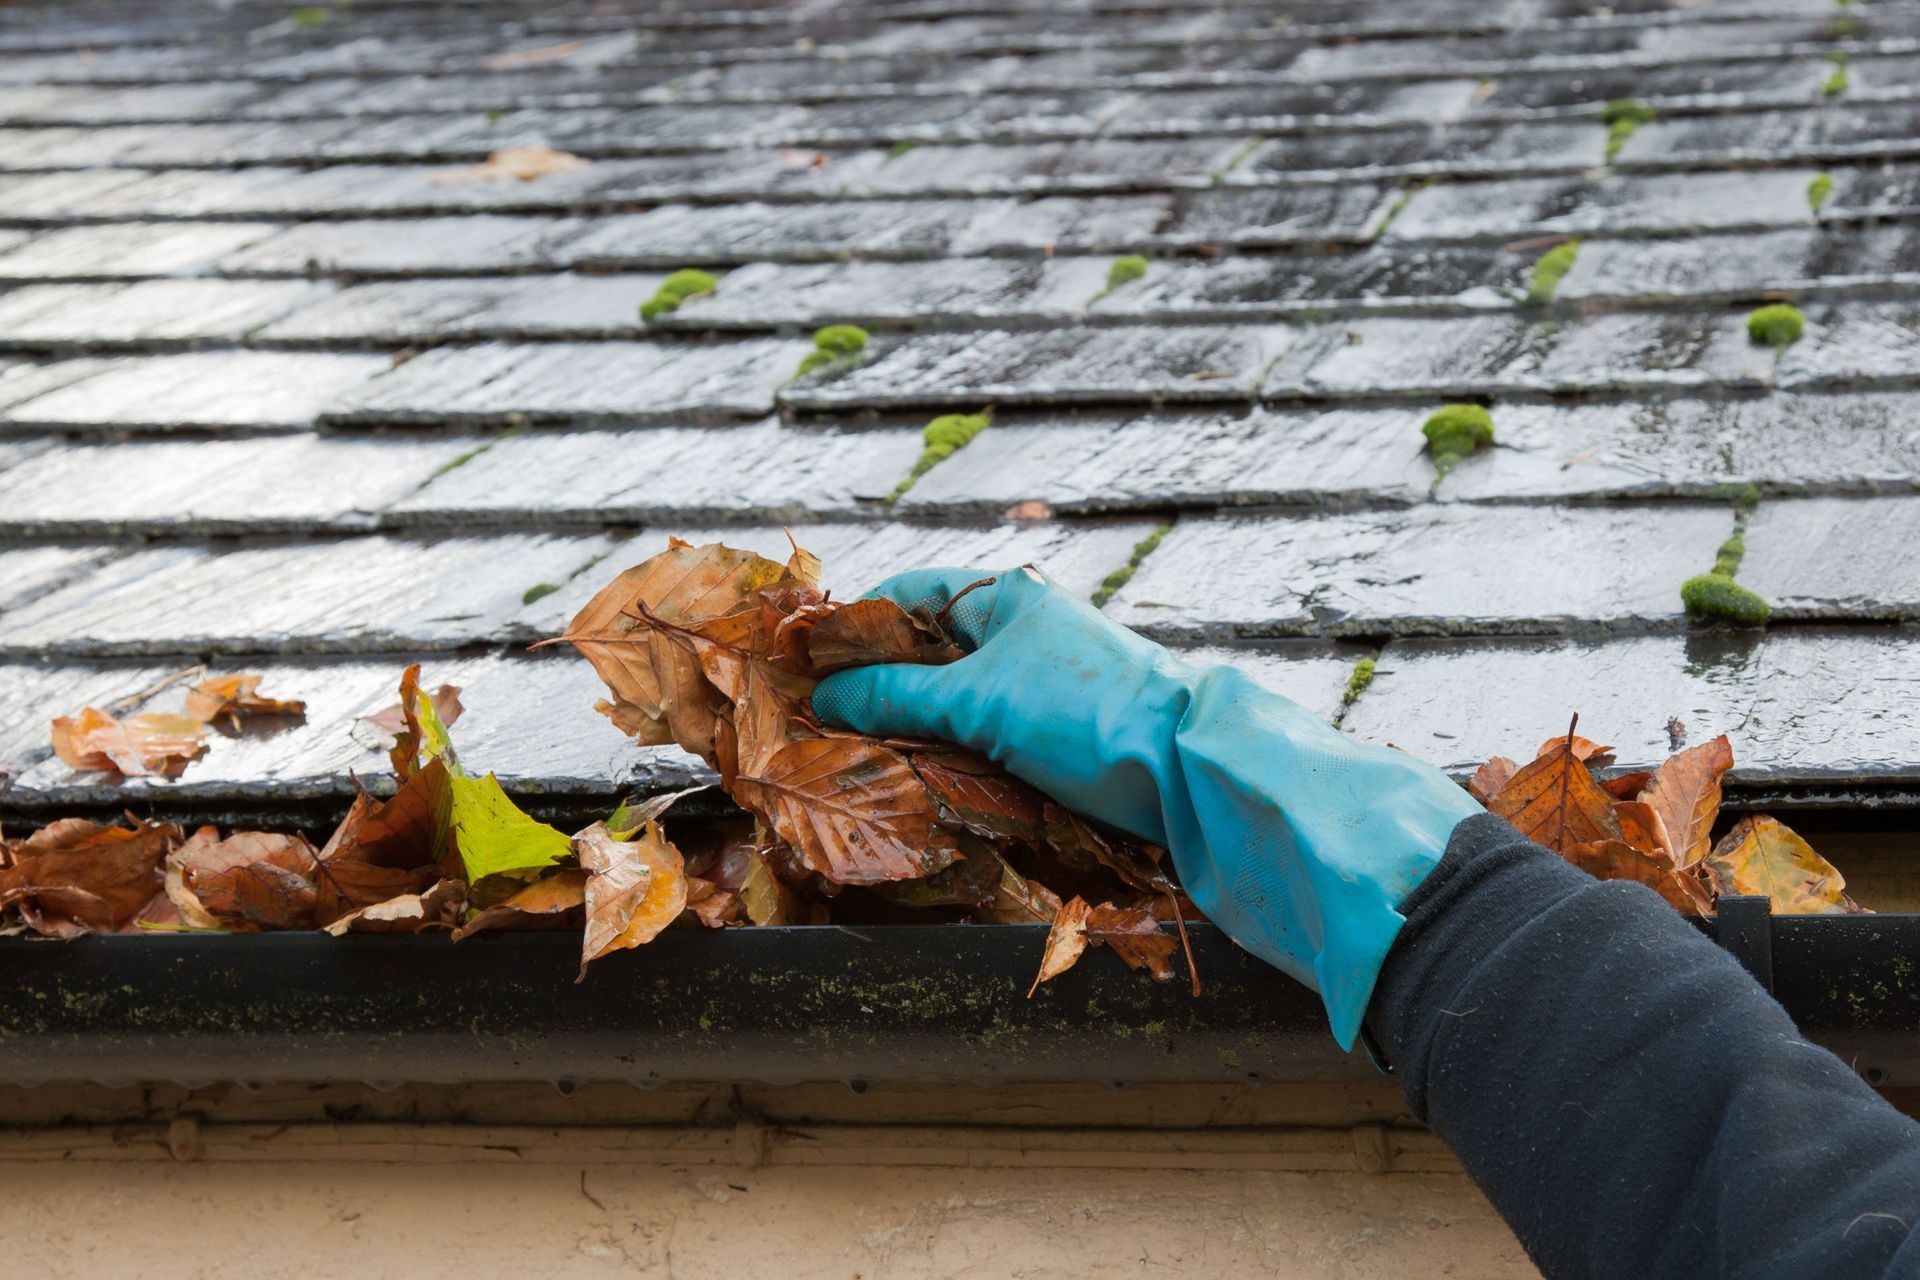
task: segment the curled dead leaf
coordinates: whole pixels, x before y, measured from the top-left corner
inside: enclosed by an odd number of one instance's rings
[[[632,948],[650,941],[678,918],[687,904],[688,887],[681,853],[663,834],[657,821],[648,821],[634,841],[616,840],[603,823],[597,823],[573,837],[573,848],[587,877],[584,890],[586,921],[578,980],[583,980],[589,963],[616,950]]]
[[[52,747],[57,757],[70,768],[80,772],[115,771],[124,776],[177,777],[205,748],[206,726],[189,716],[149,713],[118,719],[99,708],[85,707],[74,717],[56,717],[52,722]]]
[[[304,716],[306,704],[302,701],[273,699],[259,694],[258,688],[263,678],[260,674],[236,674],[209,678],[192,686],[186,695],[185,711],[188,716],[203,723],[212,723],[223,720],[236,732],[240,728],[242,719],[251,716]]]
[[[1675,753],[1658,767],[1638,798],[1658,811],[1673,842],[1674,863],[1683,870],[1692,868],[1708,855],[1712,827],[1719,812],[1722,796],[1720,779],[1734,762],[1729,739],[1723,734],[1703,744]]]
[[[1768,897],[1775,914],[1843,914],[1863,910],[1846,893],[1843,875],[1786,825],[1763,814],[1743,818],[1723,836],[1703,861],[1704,869],[1720,894],[1756,894]]]

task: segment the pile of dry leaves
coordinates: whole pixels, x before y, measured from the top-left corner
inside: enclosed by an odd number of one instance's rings
[[[833,601],[819,588],[820,561],[797,546],[785,564],[726,547],[671,541],[666,551],[617,576],[557,636],[588,658],[612,695],[596,707],[641,744],[676,744],[707,762],[742,815],[694,824],[669,841],[659,820],[678,795],[656,796],[569,836],[519,810],[494,777],[464,768],[448,734],[461,712],[457,689],[421,690],[417,666],[402,676],[399,704],[368,719],[391,739],[392,798],[361,793],[322,847],[293,832],[195,830],[129,817],[125,826],[67,819],[0,846],[0,930],[67,938],[90,932],[447,930],[455,940],[496,928],[579,930],[582,963],[649,941],[667,927],[814,924],[919,908],[974,922],[1051,924],[1036,987],[1102,944],[1162,981],[1174,977],[1173,954],[1194,908],[1167,873],[1164,850],[1097,828],[975,753],[938,741],[879,739],[826,727],[811,713],[815,682],[837,669],[877,662],[948,663],[962,656],[939,613],[909,612],[886,600]],[[1596,876],[1647,883],[1683,913],[1706,914],[1719,893],[1766,893],[1780,913],[1857,911],[1838,872],[1778,821],[1753,815],[1712,841],[1731,750],[1725,737],[1673,755],[1655,771],[1601,778],[1610,752],[1568,730],[1524,766],[1496,757],[1472,778],[1472,794],[1523,832]],[[299,714],[301,704],[262,697],[257,675],[205,678],[189,691],[185,716],[119,715],[96,707],[53,722],[54,748],[71,767],[175,776],[202,750],[210,724],[235,730],[247,716]]]
[[[1764,895],[1776,914],[1818,914],[1862,911],[1846,893],[1843,876],[1786,825],[1766,815],[1744,816],[1716,842],[1711,836],[1722,802],[1720,779],[1733,764],[1731,745],[1725,735],[1672,755],[1655,770],[1632,772],[1601,780],[1594,771],[1612,763],[1611,749],[1576,735],[1577,716],[1567,735],[1543,743],[1535,759],[1524,767],[1502,756],[1481,765],[1468,786],[1474,796],[1524,834],[1601,879],[1626,879],[1648,885],[1684,914],[1707,915],[1719,894]]]

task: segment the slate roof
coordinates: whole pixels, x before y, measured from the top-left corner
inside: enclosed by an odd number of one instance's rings
[[[118,802],[150,788],[71,774],[48,756],[48,717],[136,693],[192,660],[266,672],[266,691],[310,702],[304,725],[215,744],[165,795],[192,804],[339,798],[380,765],[351,722],[388,701],[405,660],[466,688],[462,749],[521,791],[597,796],[697,774],[677,752],[634,749],[589,709],[599,684],[577,658],[523,650],[669,533],[778,551],[791,524],[843,593],[915,564],[1036,562],[1090,594],[1158,527],[1171,529],[1105,606],[1114,617],[1209,661],[1234,661],[1360,737],[1390,741],[1455,770],[1562,730],[1572,709],[1630,765],[1666,755],[1670,721],[1734,735],[1744,784],[1816,797],[1920,784],[1920,495],[1920,4],[1807,1],[940,0],[482,3],[45,0],[0,8],[0,753],[13,810]],[[1727,485],[1758,486],[1741,579],[1775,605],[1764,633],[1689,629],[1678,592],[1734,526]],[[1435,483],[1418,428],[1440,403],[1491,402],[1499,444]],[[992,405],[994,424],[889,508],[933,413]],[[500,147],[543,145],[593,161],[531,182],[447,182]],[[871,358],[854,370],[789,381],[818,324],[869,326]],[[645,325],[635,307],[679,266],[725,271],[717,293]],[[1747,341],[1745,310],[1773,297],[1801,302],[1806,336],[1778,356]],[[1523,302],[1535,258],[1568,234],[1581,246],[1551,305]],[[1607,161],[1606,102],[1627,97],[1657,112]],[[1148,276],[1091,303],[1118,253],[1150,255]],[[1379,674],[1349,707],[1341,694],[1359,657]],[[1003,511],[1036,498],[1054,518],[1016,524]]]

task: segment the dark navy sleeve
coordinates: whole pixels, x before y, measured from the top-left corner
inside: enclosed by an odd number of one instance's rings
[[[1920,1127],[1878,1096],[1837,1057],[1801,1038],[1783,1009],[1738,963],[1641,885],[1595,881],[1488,814],[1460,824],[1439,867],[1401,907],[1409,920],[1390,955],[1370,1007],[1369,1026],[1400,1075],[1411,1112],[1446,1140],[1546,1276],[1663,1280],[1667,1277],[1920,1277]]]

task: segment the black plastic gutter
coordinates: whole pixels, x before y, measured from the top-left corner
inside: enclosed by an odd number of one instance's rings
[[[1205,993],[1194,998],[1184,981],[1157,984],[1099,950],[1028,1000],[1045,928],[943,924],[863,928],[817,927],[670,931],[644,948],[603,959],[576,985],[577,937],[559,932],[485,935],[454,945],[443,936],[262,934],[209,937],[93,937],[69,943],[0,939],[0,1080],[424,1082],[628,1080],[642,1086],[669,1081],[929,1080],[980,1083],[1028,1081],[1163,1082],[1380,1081],[1367,1056],[1337,1050],[1315,998],[1204,925],[1191,931]],[[1835,1050],[1873,1084],[1920,1084],[1920,915],[1770,918],[1728,910],[1722,939],[1769,983],[1809,1038]]]

